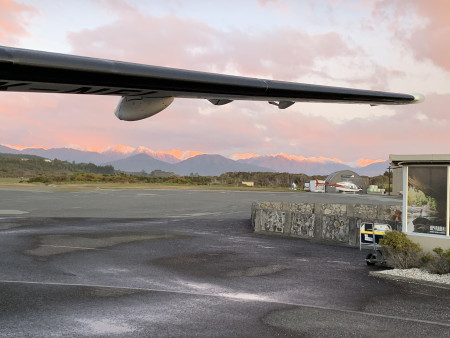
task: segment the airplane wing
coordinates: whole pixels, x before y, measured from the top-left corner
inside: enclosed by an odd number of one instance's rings
[[[314,85],[218,74],[161,67],[116,61],[0,46],[0,91],[105,95],[114,95],[122,97],[116,109],[115,115],[122,120],[134,121],[149,117],[166,108],[176,98],[208,99],[213,105],[222,105],[238,100],[266,101],[283,110],[296,102],[319,102],[354,103],[376,105],[391,105],[417,103],[423,101],[423,96],[418,94],[414,95],[375,91]]]

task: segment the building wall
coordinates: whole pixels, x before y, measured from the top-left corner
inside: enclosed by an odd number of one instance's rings
[[[407,233],[408,238],[412,241],[419,244],[423,250],[427,252],[431,252],[434,248],[439,247],[440,247],[445,250],[446,250],[450,249],[450,239],[447,237],[439,237],[433,236],[435,237],[426,236],[422,236],[412,233]]]
[[[449,222],[449,191],[450,193],[449,167],[440,165],[427,164],[425,165],[404,165],[402,174],[403,176],[403,192],[404,196],[403,201],[403,230],[411,240],[419,244],[426,251],[432,251],[435,247],[440,247],[445,250],[450,249]],[[437,214],[429,213],[427,215],[426,208],[431,209],[426,205],[423,207],[418,205],[409,195],[409,188],[416,188],[435,198],[436,204],[442,207],[436,208]],[[429,171],[429,177],[421,180],[417,178],[421,171],[425,172]],[[440,228],[439,234],[430,230]],[[418,214],[418,210],[425,210],[424,214]],[[416,223],[419,219],[421,221]]]
[[[301,238],[317,239],[355,247],[359,247],[360,225],[365,222],[388,223],[395,230],[402,231],[402,205],[396,205],[391,206],[381,205],[339,204],[310,203],[266,202],[253,202],[251,219],[254,232],[272,235],[277,235]],[[429,236],[423,234],[407,233],[408,238],[420,245],[424,251],[430,252],[438,246],[445,250],[450,249],[450,242],[449,237]]]
[[[255,232],[269,234],[305,238],[313,238],[347,245],[356,247],[359,246],[359,231],[361,223],[365,222],[386,223],[390,224],[393,230],[397,230],[401,231],[402,205],[387,206],[383,205],[345,204],[305,203],[271,202],[254,202],[252,205],[252,224]]]
[[[392,170],[392,190],[391,195],[396,196],[403,194],[403,169],[401,166],[400,168],[396,168]]]

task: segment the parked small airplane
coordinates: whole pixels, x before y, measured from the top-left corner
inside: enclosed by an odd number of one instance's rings
[[[316,180],[311,180],[309,184],[310,190],[312,192],[325,192],[325,181],[323,180],[314,179]]]
[[[281,109],[288,108],[296,102],[318,102],[355,103],[375,105],[396,105],[422,102],[425,98],[419,94],[414,95],[296,83],[201,72],[161,67],[47,52],[22,49],[0,46],[0,91],[106,95],[122,96],[114,114],[121,120],[134,121],[152,116],[166,108],[172,103],[175,97],[184,98],[206,99],[215,105],[222,105],[237,100],[267,101]]]
[[[357,193],[362,191],[362,189],[357,186],[357,185],[351,182],[341,182],[333,184],[326,182],[325,184],[328,186],[332,186],[336,188],[336,191],[343,193]]]
[[[354,184],[354,183],[346,181],[341,182],[333,184],[322,180],[315,179],[315,181],[310,181],[310,187],[310,191],[319,192],[325,192],[325,186],[328,186],[335,187],[336,191],[344,193],[356,193],[361,191],[363,190]],[[313,189],[311,189],[312,186]]]

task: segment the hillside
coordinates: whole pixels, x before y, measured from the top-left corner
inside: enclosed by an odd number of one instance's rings
[[[173,149],[168,151],[155,151],[142,146],[137,148],[122,146],[111,147],[102,152],[86,151],[68,148],[13,148],[0,144],[0,153],[21,154],[29,154],[51,159],[79,163],[93,163],[97,165],[112,165],[115,169],[130,172],[145,172],[149,173],[155,170],[161,170],[173,172],[179,175],[189,175],[194,172],[203,175],[219,175],[223,173],[232,171],[253,172],[259,171],[286,172],[294,174],[302,173],[308,175],[326,175],[339,170],[351,170],[361,175],[374,176],[383,174],[388,166],[387,162],[374,163],[364,167],[359,166],[353,167],[345,164],[336,159],[322,158],[308,158],[283,153],[261,156],[256,156],[245,159],[233,160],[220,155],[206,154],[196,151],[185,151]]]
[[[175,164],[174,165],[174,172],[181,175],[189,175],[190,173],[194,173],[205,176],[217,176],[227,172],[270,172],[274,170],[250,164],[242,163],[226,158],[220,155],[205,155],[196,156]]]
[[[159,170],[173,172],[172,164],[156,159],[146,154],[142,153],[140,154],[133,155],[124,159],[120,159],[115,161],[107,162],[106,165],[112,165],[116,170],[120,170],[126,172],[135,172],[135,173],[143,171],[149,173],[155,170]]]
[[[238,160],[238,162],[269,168],[278,172],[301,173],[309,175],[327,175],[333,172],[341,170],[357,170],[347,165],[338,162],[328,161],[319,162],[305,159],[300,161],[287,158],[286,156],[280,155],[274,156],[260,156],[242,160]]]
[[[192,157],[177,163],[169,163],[162,161],[156,159],[147,154],[141,153],[127,158],[106,163],[113,166],[118,170],[137,173],[143,171],[149,173],[155,170],[162,170],[168,172],[172,172],[178,175],[185,176],[192,174],[197,174],[203,176],[217,176],[227,172],[269,172],[273,170],[250,164],[242,163],[224,157],[220,155],[200,155]]]
[[[98,166],[91,163],[71,163],[67,161],[56,160],[49,160],[45,158],[34,155],[18,154],[8,154],[0,153],[0,177],[30,177],[42,174],[52,174],[75,173],[81,172],[85,173],[106,174],[113,174],[115,169],[111,166]]]

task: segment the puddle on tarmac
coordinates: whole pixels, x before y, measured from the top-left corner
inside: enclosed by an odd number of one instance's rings
[[[227,274],[228,277],[243,277],[241,276],[250,277],[265,276],[277,273],[287,269],[287,267],[280,265],[266,265],[268,266],[263,266],[251,267],[246,269],[230,271]]]
[[[137,233],[139,234],[120,234],[105,236],[101,234],[91,234],[83,236],[75,235],[47,235],[39,236],[38,244],[35,248],[24,251],[24,254],[42,258],[48,257],[54,255],[69,253],[77,251],[102,250],[109,248],[116,245],[149,240],[166,239],[171,239],[183,236],[179,234],[154,234],[156,233],[147,234]]]
[[[84,318],[86,319],[76,319],[76,321],[84,325],[84,330],[88,331],[87,334],[101,334],[105,335],[118,334],[129,334],[135,331],[133,327],[125,323],[121,323],[117,320],[103,319],[102,320],[90,319]]]
[[[160,267],[168,268],[183,273],[191,275],[202,275],[228,277],[254,277],[275,274],[284,270],[288,269],[288,267],[276,264],[274,265],[254,266],[254,261],[239,257],[239,254],[231,251],[223,251],[219,252],[206,252],[184,255],[158,258],[151,261],[151,263]]]

